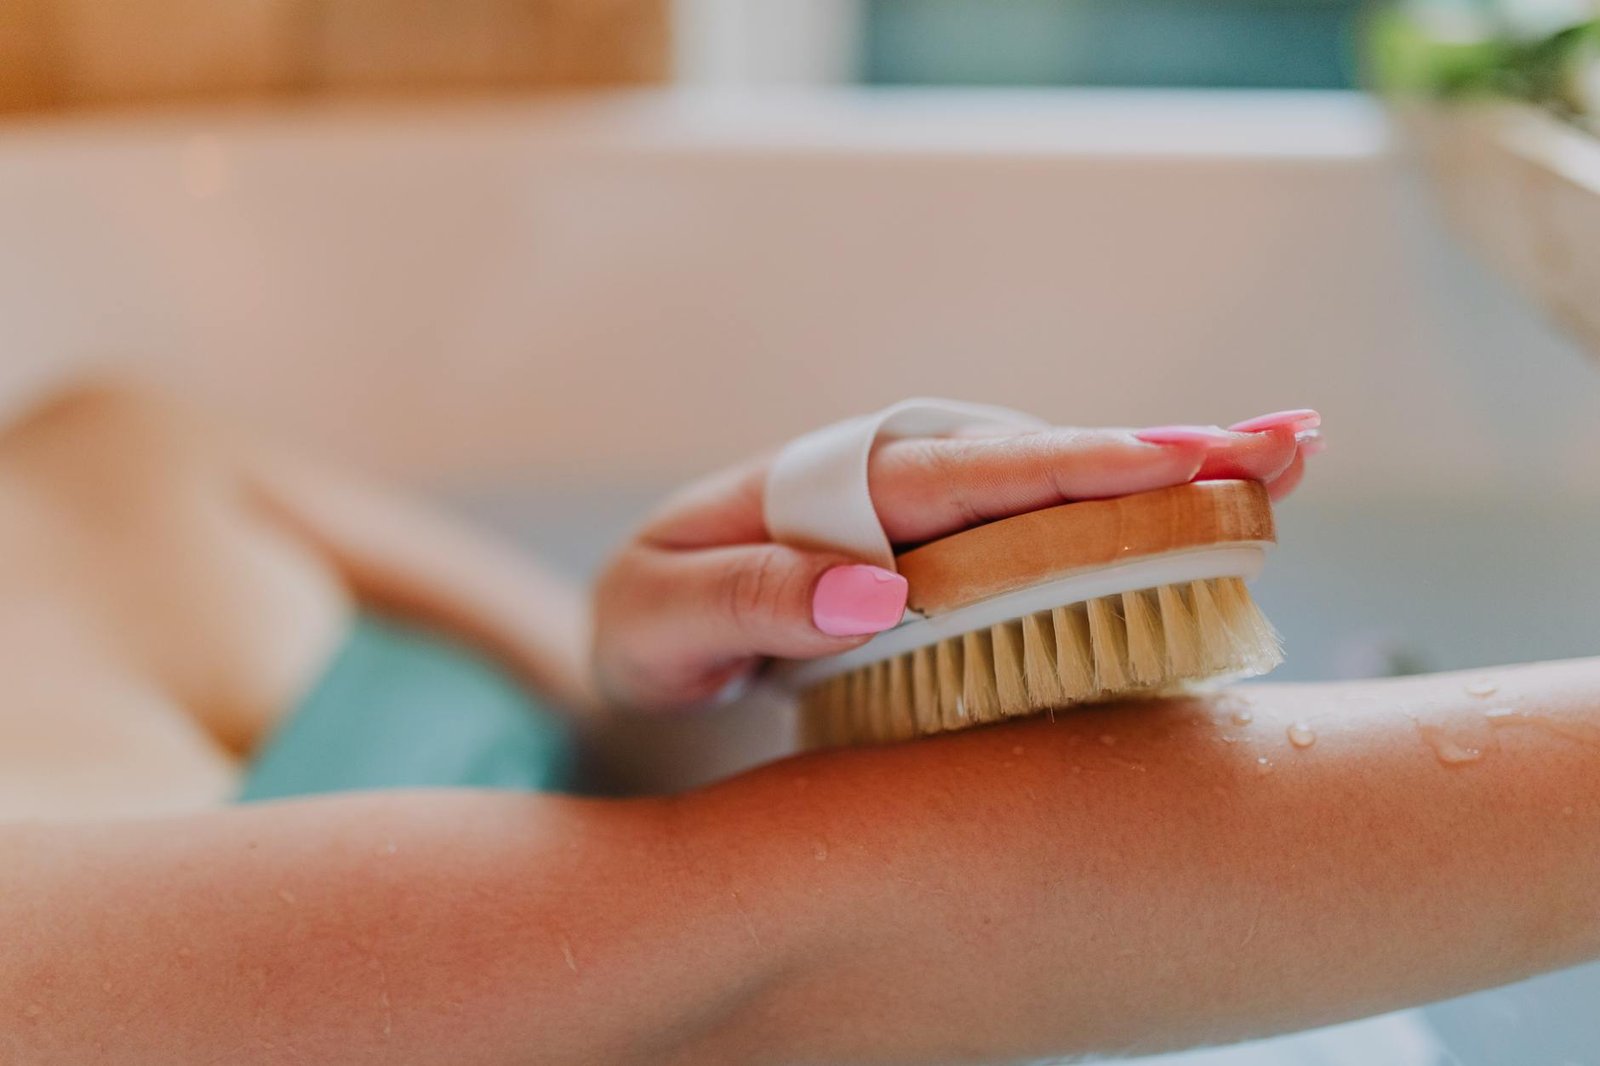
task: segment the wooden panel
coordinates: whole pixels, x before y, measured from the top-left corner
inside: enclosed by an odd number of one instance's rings
[[[669,0],[227,0],[0,0],[0,108],[10,109],[183,99],[442,90],[636,83],[664,80],[669,70]]]
[[[0,109],[39,108],[58,100],[59,88],[54,71],[57,65],[52,19],[54,5],[51,0],[0,0]]]
[[[294,0],[116,0],[53,0],[60,86],[63,102],[133,101],[226,93],[264,93],[280,89],[291,71],[295,46]]]
[[[456,84],[503,85],[547,85],[661,80],[667,74],[667,5],[629,0],[407,0],[322,0],[312,9],[309,56],[311,81],[320,86],[372,86],[407,89]]]
[[[1275,541],[1273,513],[1264,487],[1252,481],[1212,481],[1184,485],[1111,499],[1072,503],[998,521],[939,540],[897,556],[897,568],[909,584],[908,605],[917,611],[935,614],[1080,570],[1107,566],[1140,557],[1220,544]]]

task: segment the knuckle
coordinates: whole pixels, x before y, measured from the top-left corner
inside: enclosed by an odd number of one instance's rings
[[[1000,450],[1009,446],[1001,440],[969,442],[946,439],[927,439],[915,442],[911,457],[922,470],[930,486],[963,526],[977,525],[986,519],[973,500],[970,484],[974,469],[973,457],[975,452]]]
[[[725,584],[725,606],[728,617],[737,628],[757,628],[769,625],[781,617],[785,605],[789,602],[797,576],[789,565],[786,551],[777,545],[766,545],[755,550],[752,557],[733,569]]]

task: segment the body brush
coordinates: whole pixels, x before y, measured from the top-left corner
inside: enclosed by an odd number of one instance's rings
[[[800,692],[802,736],[809,747],[897,740],[1083,704],[1171,690],[1199,680],[1265,674],[1283,658],[1278,638],[1243,584],[1258,573],[1276,533],[1265,487],[1247,480],[1198,482],[1120,497],[1063,504],[978,526],[893,556],[865,492],[865,464],[873,442],[882,434],[925,435],[1013,413],[936,401],[911,401],[876,415],[833,426],[791,444],[780,456],[768,485],[768,521],[780,540],[845,549],[898,571],[909,584],[906,620],[852,651],[787,667],[784,680]]]

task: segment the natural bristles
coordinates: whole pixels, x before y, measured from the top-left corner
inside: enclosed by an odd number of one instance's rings
[[[807,745],[826,746],[896,740],[1087,703],[1101,702],[1167,690],[1198,679],[1266,673],[1283,659],[1279,639],[1239,578],[1220,578],[1119,594],[1045,611],[949,639],[834,677],[807,690],[802,696],[802,719]]]

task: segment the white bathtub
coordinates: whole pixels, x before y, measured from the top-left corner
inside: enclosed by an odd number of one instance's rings
[[[1600,539],[1600,375],[1443,239],[1388,151],[1384,118],[1362,98],[1342,94],[813,93],[732,97],[661,94],[403,108],[232,110],[0,125],[0,400],[67,368],[111,361],[164,377],[326,451],[436,489],[582,568],[661,487],[829,418],[909,393],[943,393],[1023,406],[1067,422],[1225,421],[1288,405],[1321,407],[1332,447],[1282,519],[1283,544],[1259,591],[1290,642],[1289,677],[1379,670],[1400,652],[1438,667],[1594,652],[1592,606],[1600,597],[1591,544]],[[1529,1066],[1596,1062],[1595,971],[1582,971],[1343,1029],[1193,1058],[1192,1063]],[[686,784],[783,750],[781,713],[739,708],[692,724],[663,725],[613,753],[618,773],[644,785]]]

